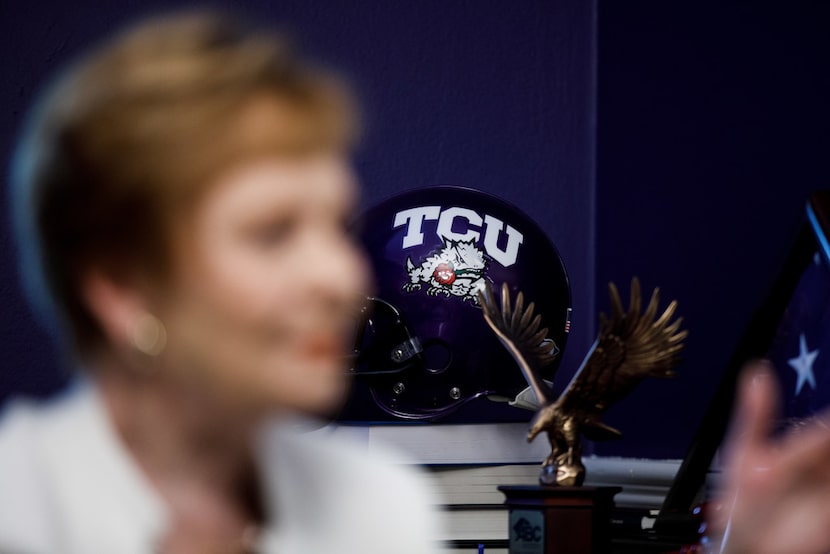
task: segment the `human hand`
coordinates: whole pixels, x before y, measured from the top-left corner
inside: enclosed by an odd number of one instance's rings
[[[830,552],[830,423],[830,412],[823,413],[778,437],[771,436],[778,408],[779,390],[775,377],[768,363],[758,361],[746,368],[739,381],[737,407],[730,431],[724,443],[725,469],[719,497],[709,516],[709,525],[721,540],[719,553],[726,554],[825,554]]]

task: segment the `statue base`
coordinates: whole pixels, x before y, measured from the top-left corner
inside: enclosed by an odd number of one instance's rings
[[[611,512],[614,507],[614,495],[621,491],[622,487],[568,487],[532,485],[528,486],[498,486],[499,490],[506,496],[505,504],[510,509],[509,524],[509,554],[611,554],[611,531],[610,526]]]

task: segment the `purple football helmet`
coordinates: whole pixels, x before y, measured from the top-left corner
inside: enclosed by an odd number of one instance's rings
[[[365,407],[370,402],[394,419],[429,420],[441,419],[464,407],[465,421],[496,421],[528,419],[531,412],[479,399],[512,401],[527,385],[519,368],[485,323],[476,295],[486,282],[498,287],[507,282],[513,294],[523,291],[526,303],[533,302],[560,354],[556,362],[546,369],[548,379],[557,367],[568,336],[571,307],[570,290],[566,270],[557,250],[537,224],[517,208],[496,197],[472,189],[450,186],[438,186],[411,190],[385,200],[363,214],[356,229],[374,270],[376,294],[368,301],[356,340],[354,365],[355,387],[341,419],[362,420],[384,419]]]

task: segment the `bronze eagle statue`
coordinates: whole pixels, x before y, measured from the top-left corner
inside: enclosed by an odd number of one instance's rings
[[[682,318],[674,318],[678,303],[674,301],[658,316],[659,289],[654,290],[643,312],[639,280],[635,277],[632,281],[629,308],[625,310],[615,285],[610,282],[611,316],[600,313],[600,327],[598,336],[566,390],[555,400],[551,387],[540,377],[540,370],[555,360],[557,350],[547,335],[549,330],[541,327],[541,316],[534,313],[534,303],[529,303],[525,308],[523,295],[520,291],[513,302],[507,283],[502,285],[500,303],[489,284],[478,295],[486,321],[516,361],[541,406],[531,421],[527,437],[528,443],[543,431],[547,431],[552,451],[542,464],[540,482],[551,485],[578,486],[584,482],[585,470],[582,460],[581,434],[594,441],[621,437],[621,432],[603,422],[602,417],[608,408],[629,394],[646,377],[672,377],[688,332],[680,329]]]

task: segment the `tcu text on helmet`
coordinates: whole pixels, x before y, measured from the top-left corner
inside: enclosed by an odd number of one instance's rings
[[[460,207],[450,207],[443,209],[439,206],[421,206],[407,209],[396,213],[392,228],[397,228],[406,225],[406,230],[402,243],[403,249],[424,244],[423,222],[437,220],[436,234],[441,237],[450,241],[479,241],[483,224],[484,234],[483,246],[486,253],[505,267],[509,267],[517,261],[519,247],[523,240],[523,234],[494,216],[486,214],[483,217],[471,209]],[[498,246],[499,238],[503,230],[507,236],[506,246],[502,249]]]

